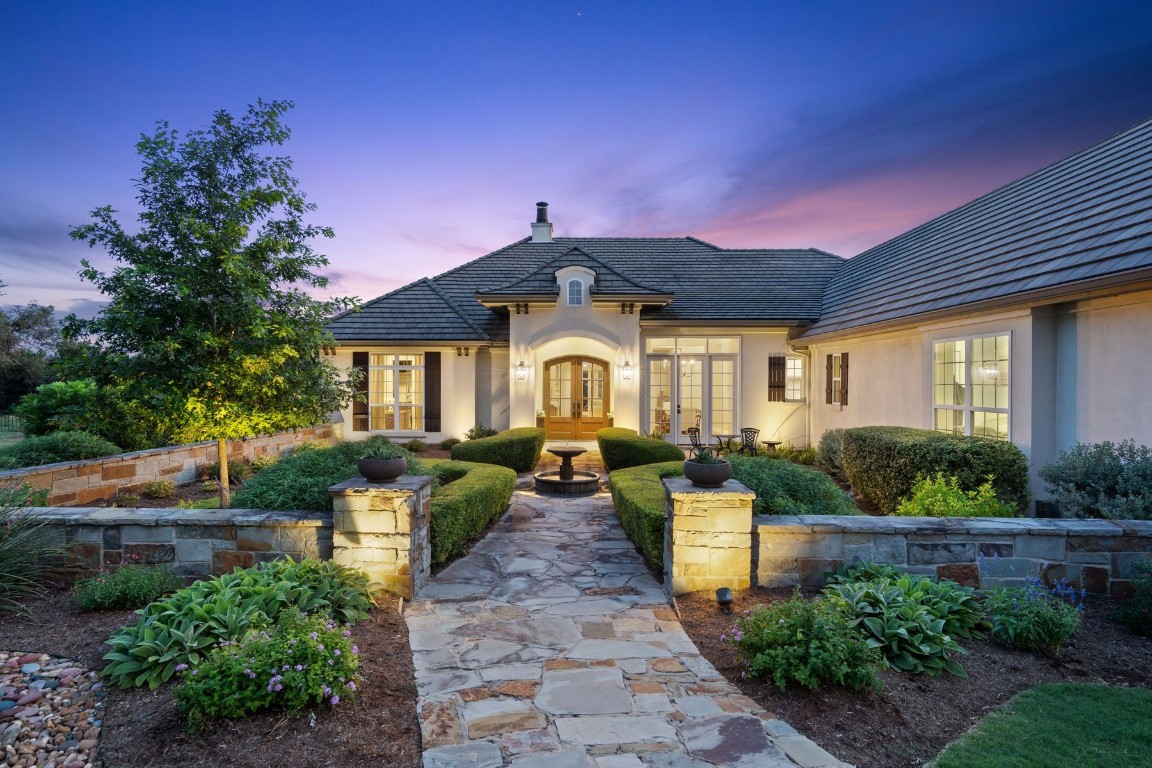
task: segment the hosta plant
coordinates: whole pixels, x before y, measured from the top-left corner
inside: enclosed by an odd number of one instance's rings
[[[305,560],[298,563],[289,560],[264,563],[205,581],[199,581],[139,611],[138,622],[115,632],[106,643],[113,649],[103,657],[109,661],[102,674],[125,688],[147,685],[154,689],[171,678],[180,664],[196,667],[211,647],[238,639],[250,630],[262,630],[275,623],[283,613],[293,609],[350,624],[366,616],[372,605],[372,593],[366,576],[358,570],[318,560]]]

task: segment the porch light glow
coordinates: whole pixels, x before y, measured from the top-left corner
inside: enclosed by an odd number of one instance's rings
[[[626,361],[623,366],[621,370],[621,375],[623,380],[631,380],[633,376],[633,368],[630,361]]]
[[[525,363],[522,361],[520,361],[515,370],[516,380],[521,381],[527,381],[527,369]]]

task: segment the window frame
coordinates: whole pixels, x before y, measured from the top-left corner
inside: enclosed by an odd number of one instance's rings
[[[848,403],[849,352],[827,354],[825,368],[825,403],[841,408],[845,407]]]
[[[1013,335],[1011,331],[1002,331],[963,336],[932,339],[929,360],[931,372],[930,409],[930,429],[946,434],[959,434],[973,437],[975,428],[975,413],[1005,414],[1005,428],[1003,437],[984,434],[975,436],[1012,442],[1012,402],[1013,390],[1012,381]],[[977,383],[974,373],[976,362],[973,357],[973,342],[1006,338],[1007,349],[1004,361],[1007,368],[1006,399],[1007,405],[1003,407],[976,406],[973,402]],[[963,358],[961,362],[964,379],[959,385],[964,393],[964,402],[959,404],[937,403],[937,394],[937,347],[947,344],[962,344]],[[960,413],[962,421],[960,431],[938,427],[938,415],[942,412]],[[997,377],[1001,373],[997,364]]]
[[[373,351],[369,354],[368,417],[368,431],[405,434],[425,434],[428,415],[428,354],[424,351],[398,351]],[[400,397],[403,386],[403,373],[413,373],[419,370],[419,401],[403,402]],[[381,397],[381,387],[375,386],[375,371],[392,371],[392,382],[391,403]],[[375,425],[374,409],[392,407],[392,427]],[[401,414],[402,410],[419,411],[419,419],[411,413],[407,420],[415,426],[411,429],[404,429],[400,426],[406,421]],[[420,363],[404,364],[400,360],[405,356],[410,356],[414,359],[419,358]],[[380,356],[390,358],[395,362],[383,365],[375,363]]]
[[[576,277],[571,277],[566,281],[567,301],[567,306],[584,306],[584,281]],[[576,286],[576,292],[572,290]]]
[[[797,355],[785,355],[785,383],[784,402],[806,402],[805,389],[805,361],[804,357]],[[789,396],[791,382],[796,382],[796,397]],[[798,376],[790,376],[793,362],[798,368]]]

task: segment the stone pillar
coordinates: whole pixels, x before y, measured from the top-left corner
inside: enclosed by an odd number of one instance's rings
[[[431,556],[429,535],[431,476],[402,476],[393,483],[369,483],[362,476],[328,488],[333,500],[333,560],[338,564],[356,567],[366,572],[371,580],[390,592],[409,599],[429,580]]]
[[[671,596],[701,590],[728,587],[735,589],[746,588],[751,585],[752,559],[752,511],[755,494],[739,482],[730,479],[718,488],[702,488],[681,477],[662,480],[666,490],[665,541],[664,554],[664,589]]]

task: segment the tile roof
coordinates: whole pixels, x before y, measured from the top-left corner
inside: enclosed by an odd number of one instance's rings
[[[360,311],[335,317],[328,326],[339,341],[419,342],[508,340],[508,317],[503,311],[487,309],[476,300],[476,293],[514,287],[519,281],[549,275],[549,292],[555,289],[555,280],[545,268],[566,256],[575,259],[586,258],[610,268],[604,279],[613,287],[635,286],[674,295],[673,301],[660,309],[644,309],[642,319],[692,323],[728,322],[796,324],[816,319],[825,286],[843,262],[842,258],[815,249],[775,250],[726,250],[694,238],[556,238],[551,242],[537,244],[526,238],[435,277],[418,281],[365,304]]]
[[[596,283],[590,290],[592,294],[621,294],[665,296],[667,292],[638,283],[621,274],[600,260],[593,257],[576,245],[560,256],[542,265],[531,274],[507,285],[483,290],[483,294],[505,296],[528,295],[556,295],[560,292],[554,275],[558,270],[573,266],[587,267],[596,273]]]
[[[1151,119],[1064,160],[1014,182],[848,260],[826,288],[819,321],[805,332],[805,337],[894,321],[986,301],[1007,300],[1016,295],[1039,290],[1058,290],[1073,283],[1111,277],[1135,270],[1152,268],[1152,123]]]

